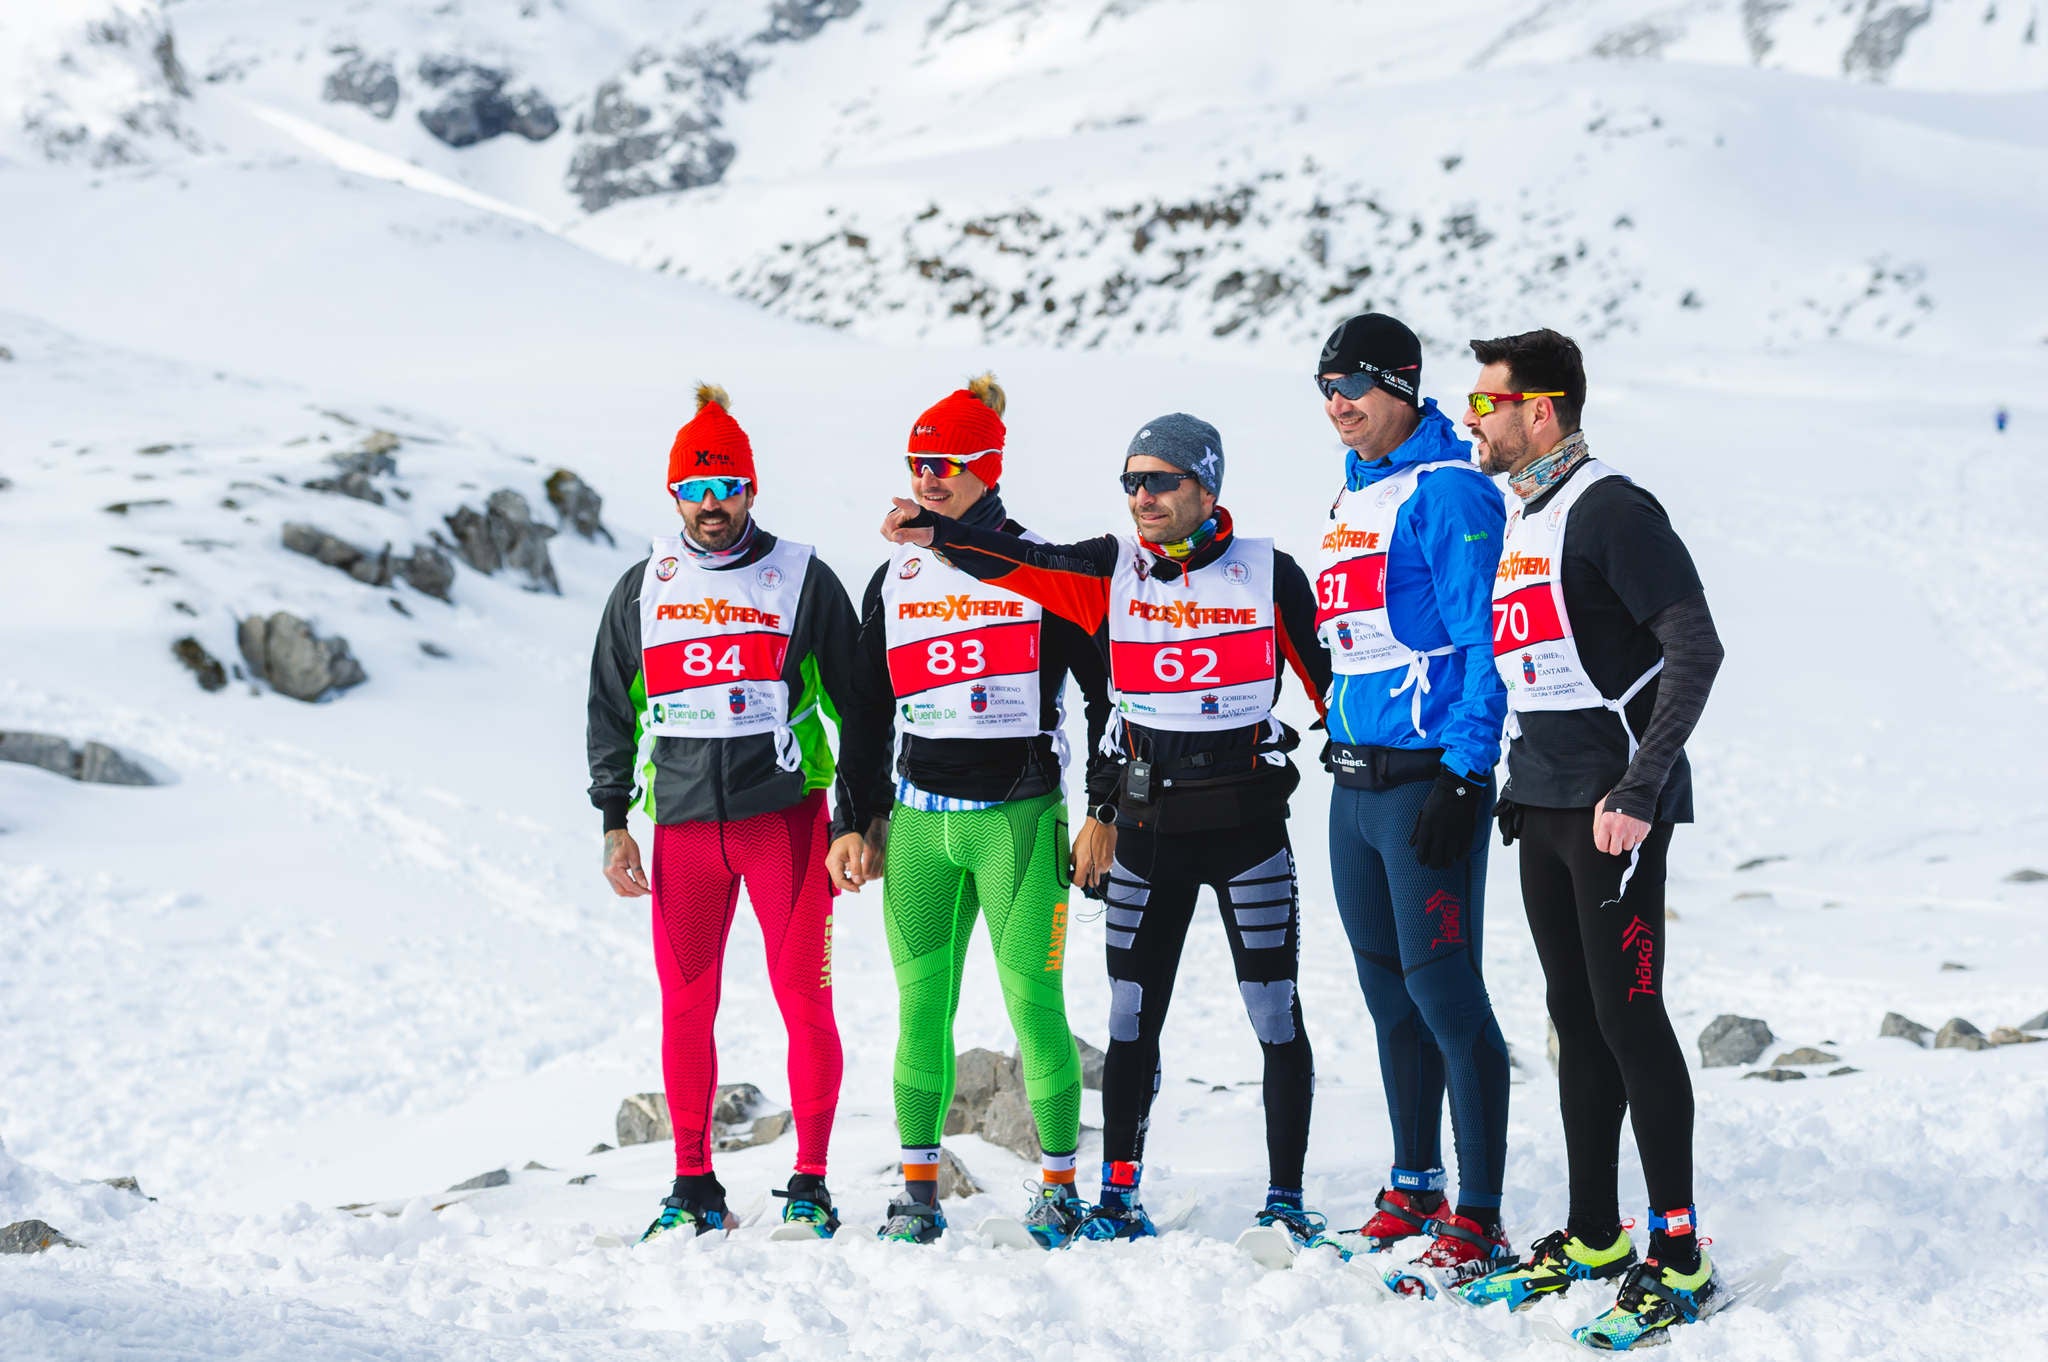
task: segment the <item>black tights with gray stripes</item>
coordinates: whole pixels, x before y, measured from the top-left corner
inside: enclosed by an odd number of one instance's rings
[[[1219,899],[1242,999],[1264,1054],[1264,1096],[1270,1181],[1275,1187],[1300,1189],[1313,1099],[1313,1059],[1296,990],[1299,949],[1299,915],[1294,863],[1284,822],[1276,820],[1236,828],[1161,836],[1147,829],[1121,828],[1106,891],[1107,963],[1112,995],[1103,1091],[1105,1160],[1142,1160],[1150,1110],[1160,1082],[1160,1038],[1199,890],[1208,885]]]

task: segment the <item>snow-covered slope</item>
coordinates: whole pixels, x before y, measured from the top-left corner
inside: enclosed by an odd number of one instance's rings
[[[1170,1027],[1148,1188],[1201,1198],[1190,1231],[1125,1253],[1000,1257],[963,1234],[920,1256],[869,1241],[890,1183],[893,987],[874,894],[840,902],[834,967],[849,1061],[832,1181],[851,1230],[814,1250],[744,1242],[598,1247],[643,1225],[668,1176],[661,1146],[590,1155],[623,1095],[660,1087],[645,911],[603,889],[581,755],[583,669],[601,595],[669,516],[659,469],[696,379],[725,382],[762,456],[762,518],[862,581],[911,417],[986,363],[1011,389],[1012,509],[1055,538],[1115,526],[1114,453],[1145,417],[1184,406],[1220,425],[1238,518],[1304,551],[1340,469],[1303,369],[1330,323],[1370,298],[1428,329],[1427,391],[1462,392],[1465,334],[1558,320],[1588,341],[1593,447],[1657,491],[1697,555],[1731,658],[1693,748],[1703,821],[1675,841],[1672,1006],[1688,1038],[1722,1011],[1766,1018],[1785,1045],[1824,1044],[1861,1073],[1782,1085],[1698,1072],[1701,1211],[1731,1268],[1798,1251],[1784,1287],[1677,1345],[1684,1356],[1921,1359],[1970,1348],[2026,1358],[2048,1327],[2047,1046],[1928,1053],[1875,1035],[1883,1012],[2010,1024],[2042,1012],[2044,884],[2008,880],[2048,847],[2048,585],[2036,508],[2048,502],[2039,273],[2025,268],[2043,216],[2038,71],[2007,4],[1965,53],[1982,11],[1933,4],[1880,87],[1838,71],[1862,7],[1544,5],[1516,28],[1505,5],[1270,7],[1278,23],[1234,31],[1222,3],[852,5],[801,42],[759,43],[768,7],[558,3],[355,8],[186,2],[161,8],[190,77],[172,138],[129,129],[117,112],[153,90],[148,46],[0,50],[93,128],[123,128],[140,165],[55,164],[16,138],[0,193],[0,728],[114,742],[171,782],[123,790],[0,763],[0,1224],[35,1215],[86,1246],[0,1262],[0,1341],[24,1357],[527,1358],[1154,1354],[1537,1358],[1549,1350],[1516,1319],[1385,1306],[1334,1266],[1263,1276],[1227,1248],[1260,1192],[1258,1061],[1217,934],[1197,929]],[[643,48],[722,39],[762,66],[721,125],[737,149],[721,187],[579,213],[563,186],[572,131],[448,149],[421,129],[406,85],[391,118],[319,98],[338,47],[496,64],[570,111]],[[1305,904],[1304,1005],[1320,1063],[1309,1194],[1340,1223],[1362,1218],[1390,1157],[1373,1047],[1328,890],[1318,772],[1295,804]],[[542,506],[541,479],[562,465],[601,490],[617,545],[554,539],[559,598],[462,568],[447,602],[359,583],[279,546],[287,520],[402,549],[500,486]],[[1517,1057],[1507,1208],[1518,1244],[1555,1225],[1565,1198],[1540,978],[1519,917],[1512,859],[1495,857],[1488,975]],[[237,617],[281,607],[348,638],[369,682],[314,707],[239,683],[205,695],[170,655],[185,634],[232,662]],[[911,251],[1011,287],[1051,271],[1055,300],[1196,243],[1195,284],[1148,291],[1094,329],[947,320],[961,282],[899,267]],[[752,924],[741,914],[719,1040],[726,1076],[781,1090],[781,1041]],[[396,494],[379,507],[304,489],[371,427],[398,433]],[[971,1137],[958,1150],[991,1191],[954,1209],[957,1225],[1018,1205],[1026,1166]],[[1101,923],[1080,917],[1067,981],[1078,1030],[1102,1040]],[[848,324],[805,328],[742,300],[781,248],[832,234],[775,308]],[[1008,1047],[992,969],[974,960],[958,1042]],[[787,1142],[720,1160],[740,1203],[782,1179]],[[1671,27],[1659,64],[1588,57],[1629,22]],[[450,1183],[502,1165],[513,1181],[437,1213]],[[1776,20],[1759,70],[1742,15]],[[800,137],[803,77],[828,115]],[[97,52],[121,79],[72,87]],[[155,1203],[94,1183],[134,1173]],[[1331,295],[1351,259],[1375,272]]]

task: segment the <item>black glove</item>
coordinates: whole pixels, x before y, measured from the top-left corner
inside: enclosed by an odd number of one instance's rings
[[[1504,796],[1496,805],[1495,816],[1504,847],[1511,846],[1522,833],[1523,808],[1511,799]]]
[[[1419,812],[1408,843],[1416,849],[1418,863],[1429,869],[1447,869],[1470,851],[1484,784],[1446,770],[1440,771]]]

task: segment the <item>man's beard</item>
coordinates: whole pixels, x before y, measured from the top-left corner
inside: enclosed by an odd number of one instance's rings
[[[1491,476],[1507,473],[1511,468],[1528,450],[1528,440],[1524,432],[1516,431],[1516,435],[1520,437],[1518,444],[1512,447],[1488,437],[1481,446],[1478,464],[1481,471]]]
[[[738,540],[742,527],[742,521],[727,515],[722,521],[707,525],[702,517],[691,527],[691,537],[700,547],[713,550],[722,550],[730,547]]]

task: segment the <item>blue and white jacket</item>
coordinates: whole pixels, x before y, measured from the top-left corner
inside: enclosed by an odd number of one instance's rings
[[[1428,659],[1428,690],[1421,700],[1421,734],[1417,734],[1411,695],[1392,696],[1383,677],[1337,675],[1332,682],[1326,723],[1338,742],[1410,749],[1443,747],[1445,766],[1460,774],[1490,774],[1498,761],[1507,694],[1494,666],[1492,644],[1492,589],[1504,538],[1505,504],[1502,492],[1473,465],[1470,469],[1440,469],[1421,474],[1414,493],[1401,507],[1387,553],[1386,593],[1389,624],[1400,641],[1424,652],[1449,645],[1456,651]],[[1347,487],[1362,490],[1409,465],[1471,458],[1470,445],[1430,398],[1416,431],[1388,457],[1372,464],[1347,449]]]

